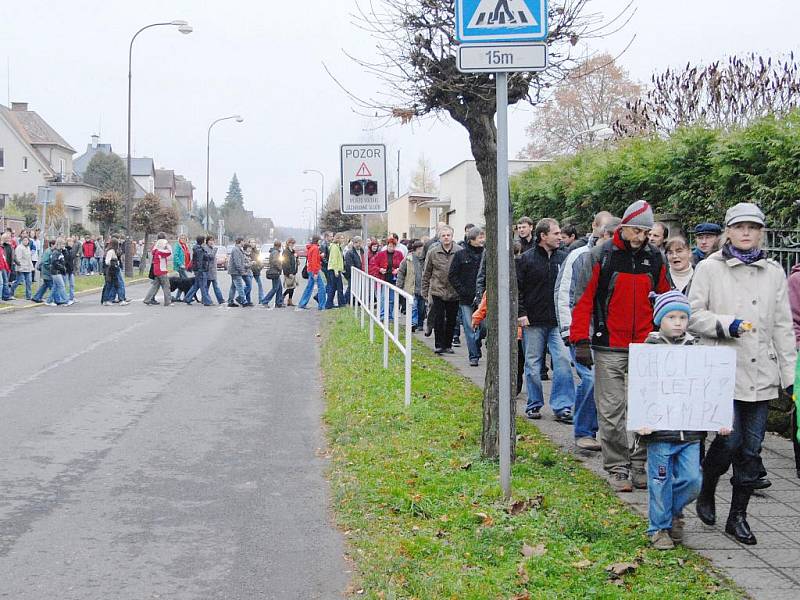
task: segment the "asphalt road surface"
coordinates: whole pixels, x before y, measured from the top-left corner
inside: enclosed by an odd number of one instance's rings
[[[148,307],[141,303],[147,286],[129,287],[128,297],[137,300],[125,307],[100,307],[97,296],[85,297],[72,307],[42,307],[0,315],[3,345],[0,393],[0,597],[17,600],[206,599],[340,599],[348,581],[341,534],[333,527],[320,449],[323,445],[316,311],[210,308],[198,306]]]

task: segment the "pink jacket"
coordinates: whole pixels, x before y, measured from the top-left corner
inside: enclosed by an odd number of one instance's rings
[[[792,314],[794,331],[796,340],[796,345],[800,348],[800,264],[793,266],[788,282],[788,293]]]

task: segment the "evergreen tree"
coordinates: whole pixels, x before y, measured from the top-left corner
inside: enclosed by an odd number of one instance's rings
[[[98,188],[103,192],[115,192],[123,197],[126,192],[126,175],[127,169],[123,160],[116,154],[106,154],[99,152],[92,157],[92,158],[83,177],[85,182]]]
[[[224,209],[227,211],[244,210],[244,205],[243,196],[237,175],[234,173],[225,198]]]

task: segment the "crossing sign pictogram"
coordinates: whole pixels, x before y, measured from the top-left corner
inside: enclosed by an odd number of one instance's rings
[[[507,42],[540,41],[547,38],[548,30],[547,0],[456,0],[455,10],[456,22],[456,39],[461,43],[478,42]]]

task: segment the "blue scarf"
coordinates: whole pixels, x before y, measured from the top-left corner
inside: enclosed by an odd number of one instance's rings
[[[766,252],[762,249],[757,247],[746,251],[738,249],[729,242],[723,246],[723,256],[726,258],[736,258],[745,264],[749,265],[759,260],[766,258]]]

